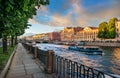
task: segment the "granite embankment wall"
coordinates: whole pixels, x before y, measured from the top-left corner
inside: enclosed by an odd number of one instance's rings
[[[120,47],[120,42],[85,42],[85,45],[91,46],[95,46],[108,47]]]

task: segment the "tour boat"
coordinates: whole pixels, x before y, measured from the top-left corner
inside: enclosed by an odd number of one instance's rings
[[[71,50],[75,51],[79,51],[79,48],[75,46],[69,46],[68,49]]]
[[[70,50],[83,52],[86,54],[97,54],[101,55],[102,53],[101,49],[100,51],[99,48],[95,47],[86,47],[80,46],[82,47],[73,46],[69,46],[68,49]]]
[[[79,51],[84,52],[86,53],[84,54],[100,54],[104,53],[100,50],[98,49],[100,48],[94,47],[89,47],[85,48],[79,48]]]

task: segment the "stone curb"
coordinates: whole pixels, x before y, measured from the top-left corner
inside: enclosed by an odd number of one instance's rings
[[[9,58],[9,59],[7,63],[2,71],[0,75],[0,78],[5,78],[6,75],[8,71],[11,64],[13,58],[15,54],[17,46],[15,47],[13,52]]]

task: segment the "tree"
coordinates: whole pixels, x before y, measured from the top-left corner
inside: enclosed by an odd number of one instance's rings
[[[7,52],[7,36],[11,35],[12,36],[16,36],[17,39],[18,34],[22,33],[21,32],[23,33],[26,27],[27,28],[28,26],[27,21],[29,18],[33,18],[31,17],[36,14],[36,10],[38,9],[35,8],[36,6],[40,7],[40,5],[44,5],[49,4],[49,0],[44,0],[46,1],[42,0],[0,0],[0,39],[2,36],[3,42],[3,52]]]
[[[109,20],[108,25],[108,35],[109,37],[107,38],[115,38],[116,36],[116,30],[115,21],[119,20],[117,18],[113,18]]]
[[[107,36],[107,29],[108,23],[107,22],[103,22],[99,24],[99,29],[97,30],[99,30],[98,34],[98,38],[106,38]]]
[[[105,39],[115,38],[116,36],[116,28],[115,23],[117,20],[117,18],[112,18],[112,20],[111,18],[107,24],[107,22],[103,22],[99,24],[98,38],[107,38]]]

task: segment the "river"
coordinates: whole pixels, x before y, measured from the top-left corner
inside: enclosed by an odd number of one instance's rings
[[[72,51],[67,49],[68,47],[64,45],[47,44],[46,44],[37,44],[37,45],[40,49],[49,50],[47,49],[54,50],[55,54],[59,55],[66,58],[76,61],[87,66],[92,67],[96,69],[110,74],[119,76],[120,78],[120,48],[99,48],[103,51],[103,55],[86,55],[85,53],[76,51]]]

